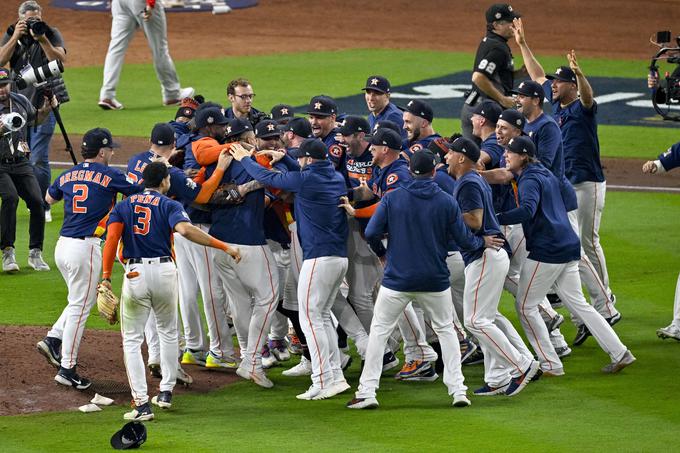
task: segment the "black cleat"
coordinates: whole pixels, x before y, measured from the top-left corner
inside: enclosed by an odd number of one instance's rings
[[[584,343],[589,336],[591,336],[591,334],[589,330],[585,325],[582,325],[578,327],[578,328],[576,336],[573,342],[573,346],[579,346]]]
[[[89,388],[92,384],[90,380],[86,378],[80,377],[75,370],[75,366],[69,370],[60,366],[58,374],[53,379],[58,383],[62,385],[74,387],[78,390],[85,390]]]
[[[39,353],[43,355],[51,365],[57,368],[60,368],[61,356],[61,340],[57,338],[53,337],[46,337],[37,343],[37,348]]]
[[[162,408],[170,408],[172,405],[171,401],[172,399],[172,393],[169,391],[160,391],[159,395],[155,396],[151,399],[152,404],[156,405]]]

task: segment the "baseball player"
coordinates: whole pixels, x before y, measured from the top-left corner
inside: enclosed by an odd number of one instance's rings
[[[427,314],[442,346],[445,364],[444,381],[456,407],[470,406],[461,369],[459,344],[453,325],[453,308],[446,260],[448,239],[452,236],[458,244],[465,248],[476,249],[484,246],[486,240],[490,246],[500,247],[504,241],[494,238],[482,239],[472,235],[464,224],[457,204],[451,195],[444,193],[433,181],[436,161],[433,153],[426,151],[413,153],[410,163],[410,169],[414,176],[413,180],[384,195],[366,229],[366,237],[377,254],[383,254],[385,250],[376,245],[388,234],[385,271],[375,306],[366,360],[356,395],[346,406],[351,409],[365,409],[379,407],[376,397],[381,371],[381,357],[388,338],[405,308],[412,301],[417,301]]]
[[[475,139],[470,118],[474,107],[481,102],[488,99],[498,103],[505,108],[510,108],[514,107],[514,101],[510,93],[513,87],[515,77],[527,74],[523,67],[515,72],[512,54],[507,42],[513,35],[513,19],[521,16],[508,4],[494,4],[488,8],[485,14],[487,26],[487,31],[478,48],[475,58],[472,77],[472,88],[466,96],[461,112],[462,135],[470,139]]]
[[[536,147],[536,156],[558,179],[569,218],[576,233],[580,235],[580,229],[578,225],[577,204],[576,194],[571,184],[565,175],[563,154],[562,137],[559,127],[555,121],[544,113],[542,109],[544,93],[543,88],[537,81],[523,81],[516,90],[519,109],[527,120],[524,130],[532,139]],[[579,263],[579,271],[581,280],[586,286],[591,297],[593,305],[608,321],[612,325],[616,324],[622,317],[613,305],[610,291],[600,279],[597,272],[585,253],[581,253],[581,259]],[[578,318],[574,316],[574,321],[578,328],[577,336],[574,341],[574,345],[579,346],[591,334]]]
[[[235,261],[240,261],[239,252],[225,243],[217,240],[191,224],[188,216],[180,203],[165,196],[170,186],[170,177],[167,165],[158,161],[148,165],[143,172],[146,189],[141,193],[129,197],[115,206],[109,218],[106,244],[104,250],[102,284],[110,288],[112,267],[119,241],[123,243],[122,255],[125,265],[125,274],[121,296],[120,315],[123,340],[125,364],[135,408],[124,415],[124,419],[139,421],[150,420],[155,417],[148,403],[147,387],[141,349],[144,328],[151,308],[156,313],[161,349],[161,361],[162,377],[159,394],[152,399],[152,403],[162,408],[171,408],[172,392],[175,384],[178,343],[177,318],[178,278],[172,252],[172,231],[178,232],[191,241],[223,250]]]
[[[407,139],[406,131],[403,127],[403,117],[402,110],[390,101],[391,89],[391,85],[388,79],[378,74],[373,76],[369,76],[363,89],[365,93],[365,99],[369,112],[368,119],[370,130],[373,130],[378,123],[382,121],[390,121],[395,123],[398,127],[403,140]]]
[[[526,42],[522,22],[519,18],[515,23],[515,39],[520,47],[530,77],[543,86],[545,96],[551,103],[554,117],[561,129],[564,147],[565,174],[574,187],[578,202],[578,208],[576,212],[582,246],[604,286],[609,290],[609,279],[604,252],[599,242],[599,228],[605,201],[606,182],[600,159],[600,152],[597,131],[597,106],[591,86],[581,70],[573,50],[566,55],[570,65],[560,67],[553,76],[546,76],[542,67],[533,55]]]
[[[295,116],[295,112],[294,107],[288,104],[278,104],[273,106],[270,112],[271,118],[275,121],[280,125],[284,126],[288,124]]]
[[[107,129],[95,128],[84,134],[81,152],[84,161],[61,174],[50,187],[45,197],[50,206],[64,199],[64,220],[55,249],[55,261],[68,287],[68,304],[45,338],[37,344],[38,350],[53,365],[59,369],[54,379],[57,383],[81,390],[87,389],[92,384],[89,380],[77,374],[76,369],[79,346],[90,311],[97,299],[96,282],[102,263],[100,238],[104,232],[105,219],[115,203],[117,193],[131,195],[140,191],[141,187],[130,183],[120,171],[108,166],[117,145]]]
[[[408,160],[411,154],[417,151],[422,150],[427,148],[431,141],[441,137],[439,134],[435,133],[432,127],[433,113],[431,106],[424,102],[416,99],[409,101],[403,114],[403,124],[407,134],[407,138],[403,145],[404,151],[401,155]]]
[[[319,95],[311,99],[306,112],[308,115],[312,130],[313,136],[322,140],[328,149],[329,157],[339,171],[344,172],[344,166],[345,152],[336,137],[337,133],[336,125],[337,105],[333,99],[324,95]]]
[[[659,174],[664,173],[680,166],[680,142],[670,147],[667,151],[659,155],[657,159],[653,161],[646,161],[642,168],[643,173],[654,174]],[[670,338],[680,341],[680,275],[679,275],[675,293],[674,306],[674,314],[672,323],[667,327],[658,329],[656,333],[658,337],[663,339]]]
[[[116,89],[119,81],[125,55],[130,42],[138,28],[142,28],[151,49],[156,75],[161,84],[162,101],[164,105],[176,105],[184,98],[194,96],[194,89],[190,87],[181,88],[174,64],[170,56],[168,47],[166,19],[163,3],[156,4],[156,0],[115,0],[111,5],[112,22],[111,31],[111,39],[104,64],[104,75],[98,105],[105,110],[118,110],[123,109],[123,104],[116,99]]]
[[[354,202],[372,200],[377,201],[390,191],[410,182],[412,178],[405,159],[400,158],[401,138],[398,133],[389,128],[379,128],[372,136],[370,141],[374,167],[371,178],[367,183],[363,183],[348,193]],[[396,374],[395,378],[404,380],[435,381],[438,377],[430,362],[437,360],[438,356],[434,350],[426,341],[424,331],[416,312],[412,305],[408,305],[404,310],[404,315],[399,320],[399,331],[404,340],[404,350],[405,362],[401,370]],[[393,363],[386,363],[385,366],[393,366]]]
[[[550,170],[543,166],[537,158],[535,145],[529,137],[515,137],[508,142],[505,153],[506,169],[518,175],[518,208],[498,214],[499,223],[507,225],[522,223],[528,256],[522,266],[516,302],[517,312],[528,339],[537,354],[543,372],[555,376],[564,375],[563,366],[550,341],[546,327],[538,311],[538,306],[552,286],[568,309],[582,319],[601,347],[613,361],[601,370],[606,373],[615,373],[634,362],[635,358],[621,341],[608,323],[584,298],[578,273],[578,262],[580,258],[580,241],[569,221],[559,181]]]
[[[224,115],[229,119],[237,118],[249,121],[253,127],[260,121],[267,118],[266,113],[260,111],[251,106],[255,97],[252,86],[248,80],[241,78],[231,80],[227,86],[227,97],[232,107],[224,109]]]
[[[505,318],[497,310],[503,288],[503,282],[509,268],[509,258],[506,248],[493,249],[481,248],[473,251],[463,252],[463,258],[466,264],[465,273],[464,317],[466,326],[477,338],[484,352],[485,382],[484,386],[474,391],[475,395],[493,395],[503,393],[511,396],[520,392],[540,370],[540,364],[529,354],[524,354],[516,348],[496,324],[497,318]],[[456,178],[456,186],[453,194],[461,208],[463,219],[476,236],[492,235],[504,239],[493,209],[491,188],[475,170],[481,154],[476,144],[471,140],[461,137],[454,141],[446,157],[450,174]]]
[[[218,207],[212,211],[212,222],[209,233],[219,239],[238,245],[242,258],[241,262],[235,263],[218,255],[214,260],[217,270],[230,298],[233,318],[241,351],[241,363],[236,373],[243,378],[251,380],[262,387],[271,388],[273,384],[266,375],[262,366],[262,349],[267,337],[273,313],[276,309],[279,299],[279,277],[274,258],[266,240],[264,229],[265,194],[263,187],[246,194],[241,204],[228,207]],[[193,143],[193,150],[197,163],[207,168],[206,175],[210,176],[214,170],[217,159],[222,150],[229,149],[232,144],[221,145],[214,137],[204,137]],[[241,162],[232,162],[222,178],[222,182],[241,184],[255,181],[245,170]],[[228,121],[218,109],[211,107],[197,111],[201,116],[200,124],[216,129],[224,128]]]
[[[495,131],[497,122],[502,112],[501,107],[494,101],[486,100],[477,104],[472,110],[472,114],[471,119],[473,136],[480,141],[480,165],[479,166],[481,170],[488,170],[499,167],[504,150],[498,143]]]
[[[298,150],[298,164],[282,152],[269,152],[275,161],[279,161],[289,170],[283,173],[267,170],[250,158],[250,153],[238,145],[232,146],[232,153],[250,175],[264,184],[295,193],[295,210],[298,227],[298,233],[303,253],[303,263],[299,273],[298,296],[302,328],[308,341],[312,362],[312,384],[308,390],[296,397],[303,400],[318,400],[331,397],[350,389],[342,372],[336,332],[331,319],[331,307],[347,270],[347,239],[348,231],[346,214],[337,207],[341,197],[347,193],[344,179],[334,168],[328,157],[327,147],[319,139],[311,138],[302,142]]]
[[[179,273],[179,297],[186,347],[182,357],[182,364],[199,364],[209,368],[236,368],[237,364],[234,354],[232,335],[226,320],[226,302],[221,283],[210,275],[211,262],[214,254],[213,250],[187,240],[181,234],[175,233],[176,262]],[[171,186],[167,195],[187,205],[195,203],[203,204],[209,201],[231,159],[226,152],[212,177],[202,184],[197,184],[178,168],[169,167]],[[148,164],[159,159],[169,160],[174,150],[175,141],[173,128],[167,122],[154,125],[151,135],[151,146],[149,150],[134,156],[128,162],[128,179],[143,182],[141,173]],[[196,297],[199,287],[201,291],[210,340],[210,345],[206,343]],[[155,336],[155,321],[152,314],[146,330],[148,341]],[[159,364],[158,349],[152,357],[152,347],[149,343],[149,365]],[[200,223],[197,227],[207,230]]]

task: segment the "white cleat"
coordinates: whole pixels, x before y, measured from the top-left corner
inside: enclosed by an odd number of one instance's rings
[[[459,408],[466,407],[471,405],[470,401],[465,394],[461,394],[463,395],[454,395],[452,406],[455,407]]]
[[[680,329],[673,324],[672,324],[664,328],[661,328],[656,331],[657,336],[662,339],[668,339],[668,338],[680,341]]]
[[[307,376],[311,376],[312,372],[311,362],[303,356],[302,356],[299,364],[289,369],[282,372],[282,375],[289,377]]]
[[[236,374],[245,379],[253,381],[256,384],[264,388],[273,388],[274,386],[273,382],[269,379],[263,371],[259,371],[251,372],[247,370],[240,366],[236,371]]]

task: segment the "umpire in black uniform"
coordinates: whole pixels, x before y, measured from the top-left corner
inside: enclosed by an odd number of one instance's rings
[[[494,4],[486,12],[487,32],[479,46],[476,54],[472,77],[472,88],[465,98],[463,107],[461,111],[462,133],[466,138],[479,142],[479,139],[473,136],[471,118],[474,106],[486,99],[490,99],[500,104],[504,109],[515,107],[515,102],[510,95],[515,77],[527,76],[524,66],[518,71],[514,71],[513,57],[507,41],[513,36],[513,20],[521,16],[508,4]]]
[[[0,67],[0,130],[0,197],[2,204],[0,208],[0,245],[3,255],[3,272],[15,272],[20,270],[15,258],[14,247],[16,232],[16,212],[20,196],[25,201],[30,211],[29,240],[29,265],[36,270],[49,270],[49,266],[43,261],[42,254],[44,234],[45,218],[42,201],[44,196],[41,192],[28,157],[29,149],[27,142],[27,128],[37,119],[38,123],[42,122],[49,113],[50,105],[47,101],[38,111],[24,95],[12,92],[12,80],[8,69]],[[12,130],[10,118],[10,114],[19,114],[23,120],[18,120],[16,115],[12,115],[17,123],[23,123],[19,130]]]

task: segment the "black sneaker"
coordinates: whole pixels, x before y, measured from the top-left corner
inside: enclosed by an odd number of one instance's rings
[[[512,396],[516,395],[522,391],[533,379],[540,369],[540,364],[536,361],[532,361],[532,362],[525,372],[521,375],[517,377],[511,379],[510,383],[507,388],[505,394],[508,396]]]
[[[479,364],[484,362],[484,355],[481,349],[482,348],[477,348],[474,352],[468,356],[466,360],[461,363],[464,365],[472,365]]]
[[[552,294],[547,294],[546,297],[550,303],[553,309],[563,308],[563,303],[558,295],[554,293],[550,293]]]
[[[432,382],[437,380],[439,376],[436,372],[433,366],[427,362],[423,362],[428,364],[430,366],[425,366],[419,369],[416,373],[406,377],[403,377],[399,380],[406,381],[419,381]]]
[[[383,362],[382,371],[384,372],[393,368],[399,365],[399,359],[395,356],[393,352],[388,352],[383,355],[383,359],[382,364]]]
[[[89,379],[83,378],[78,375],[75,370],[75,365],[72,369],[68,369],[60,367],[58,372],[54,379],[57,383],[67,386],[71,386],[79,390],[84,390],[89,388],[92,384]]]
[[[172,393],[169,391],[161,391],[158,395],[153,397],[151,401],[153,404],[158,406],[162,408],[170,408],[172,404],[171,402],[172,398]]]
[[[141,421],[148,421],[154,419],[154,415],[149,404],[147,403],[140,406],[137,406],[131,411],[124,414],[124,420]]]
[[[438,357],[434,364],[435,371],[440,374],[443,374],[444,368],[443,355],[441,349],[441,345],[438,341],[434,341],[429,344],[436,353],[437,353]]]
[[[36,344],[38,352],[44,356],[50,364],[57,368],[60,368],[61,356],[61,340],[57,338],[53,337],[46,337]]]
[[[573,346],[579,346],[584,343],[589,336],[591,336],[591,334],[588,328],[584,324],[580,326],[579,325],[576,336],[573,342]]]
[[[609,326],[613,326],[620,321],[622,317],[620,313],[618,313],[612,317],[606,318],[604,319],[611,325]]]
[[[160,379],[162,379],[161,369],[160,364],[153,363],[149,363],[148,366],[149,371],[152,377]]]

